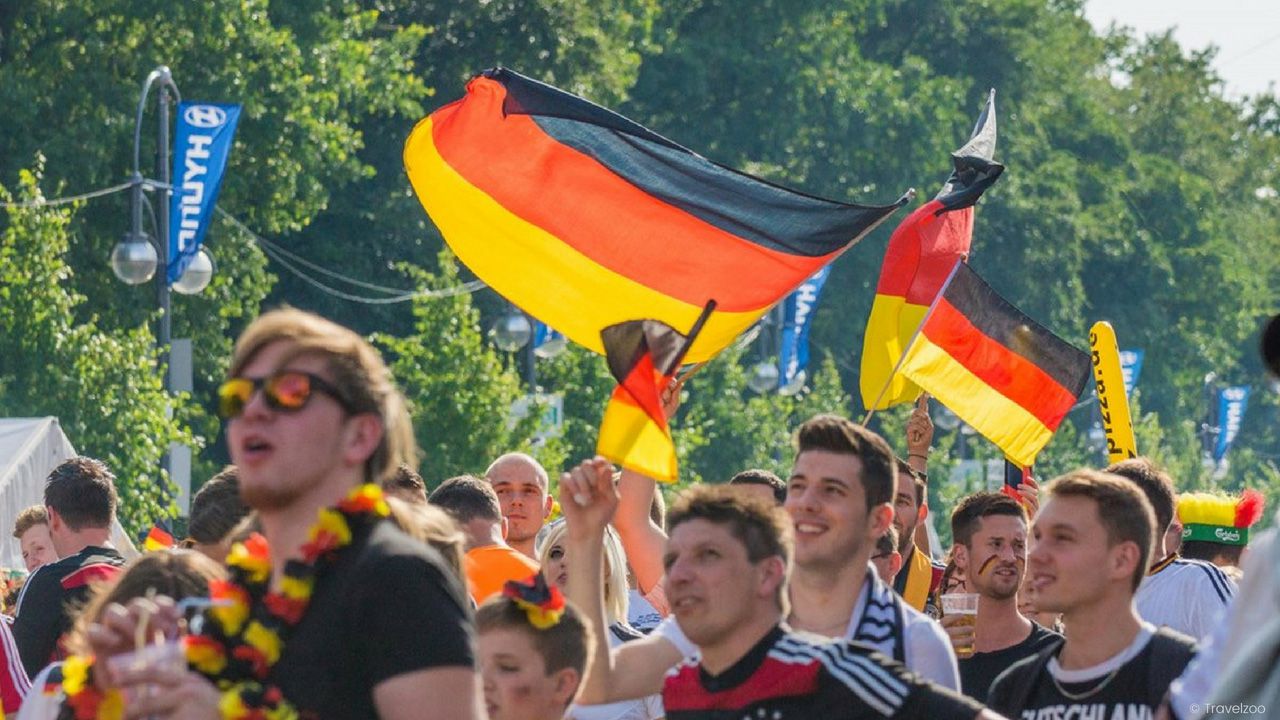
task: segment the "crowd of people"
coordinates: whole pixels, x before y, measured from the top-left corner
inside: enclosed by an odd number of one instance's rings
[[[1275,539],[1264,536],[1247,555],[1248,525],[1220,519],[1236,499],[1198,495],[1180,500],[1169,475],[1144,457],[1075,471],[1041,484],[1030,478],[1009,492],[976,492],[947,509],[953,546],[936,559],[928,546],[928,463],[933,430],[926,398],[915,407],[900,449],[870,430],[838,415],[817,415],[799,426],[789,476],[745,468],[724,468],[724,482],[687,488],[667,507],[657,482],[596,457],[581,461],[557,480],[559,518],[549,474],[532,456],[514,452],[497,457],[483,474],[424,480],[414,471],[416,447],[405,404],[379,354],[354,332],[303,311],[283,309],[259,316],[238,339],[218,401],[233,465],[206,482],[191,502],[189,536],[176,547],[127,560],[108,542],[118,500],[110,467],[85,456],[62,463],[47,479],[43,503],[14,518],[14,535],[30,573],[0,626],[0,696],[5,714],[25,718],[421,718],[515,720],[631,720],[1008,717],[1023,720],[1129,720],[1256,715],[1275,685],[1270,665],[1252,662],[1280,646]],[[678,406],[679,386],[663,397],[668,413]]]

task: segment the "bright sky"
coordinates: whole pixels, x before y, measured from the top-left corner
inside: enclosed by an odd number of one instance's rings
[[[1213,65],[1226,82],[1227,95],[1233,97],[1265,91],[1270,83],[1280,92],[1280,0],[1087,0],[1085,15],[1101,31],[1113,22],[1133,28],[1140,35],[1156,33],[1175,26],[1175,37],[1184,48],[1201,49],[1214,44],[1219,50]]]

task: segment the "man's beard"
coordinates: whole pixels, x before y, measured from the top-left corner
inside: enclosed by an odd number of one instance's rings
[[[898,545],[898,551],[905,563],[910,553],[910,550],[914,548],[914,538],[916,526],[912,526],[911,528],[903,530],[900,535]]]
[[[250,485],[242,482],[240,489],[241,498],[247,506],[256,511],[267,511],[280,510],[288,507],[294,503],[302,496],[304,488],[289,485],[285,486],[274,485]]]

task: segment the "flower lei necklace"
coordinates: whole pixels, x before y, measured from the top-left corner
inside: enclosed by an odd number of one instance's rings
[[[378,485],[365,484],[356,488],[334,508],[322,509],[302,548],[303,560],[288,560],[278,590],[269,589],[271,566],[268,542],[258,533],[233,546],[226,560],[231,575],[227,581],[210,581],[210,598],[215,604],[206,611],[200,632],[183,639],[186,658],[190,667],[215,683],[221,693],[219,708],[222,718],[254,720],[289,720],[299,715],[276,686],[265,683],[271,668],[279,659],[289,634],[306,613],[318,573],[337,559],[340,550],[351,544],[353,536],[391,513]],[[115,720],[123,717],[124,701],[117,688],[102,692],[92,682],[92,658],[72,656],[63,667],[63,687],[67,700],[60,718]]]

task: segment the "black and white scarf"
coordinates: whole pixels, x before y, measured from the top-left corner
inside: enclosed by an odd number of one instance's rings
[[[903,600],[892,588],[883,582],[870,565],[862,591],[862,612],[860,617],[851,619],[849,630],[846,634],[847,638],[873,647],[884,655],[905,664],[904,615]]]

